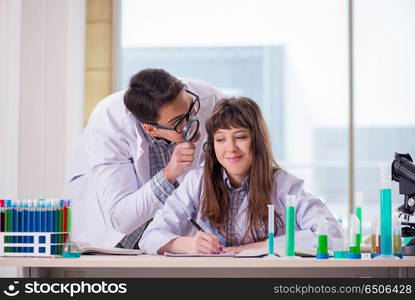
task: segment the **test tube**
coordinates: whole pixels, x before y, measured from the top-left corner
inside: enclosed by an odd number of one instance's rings
[[[360,248],[362,237],[362,215],[363,197],[363,193],[361,192],[356,192],[355,195],[355,213],[358,219],[359,219],[360,225],[359,233],[357,237],[358,239],[358,244]]]
[[[52,213],[52,231],[54,232],[58,232],[58,225],[59,221],[58,216],[59,218],[58,211],[58,206],[59,204],[57,199],[53,199],[52,201],[51,199]],[[54,243],[58,243],[58,235],[54,234],[52,236],[52,242]]]
[[[50,213],[52,217],[51,218],[51,224],[50,229],[51,227],[51,232],[55,232],[59,231],[57,229],[58,222],[57,207],[57,200],[55,199],[51,199],[50,202]],[[57,243],[57,235],[54,233],[52,234],[51,235],[51,242],[53,243]],[[57,254],[56,251],[57,253],[56,245],[54,245],[51,247],[53,254]]]
[[[323,215],[321,215],[321,216],[318,223],[317,232],[318,245],[316,258],[319,259],[327,259],[329,258],[328,249],[328,244],[327,227],[325,219]]]
[[[17,210],[17,228],[16,232],[23,232],[23,207],[22,200],[17,200],[16,204]],[[17,252],[23,252],[23,246],[22,248],[20,244],[23,242],[23,236],[17,236],[17,243],[19,243],[19,246],[16,248]]]
[[[378,221],[377,228],[377,241],[378,251],[378,255],[380,255],[381,251],[381,240],[380,229],[380,225]]]
[[[68,233],[65,240],[65,244],[62,252],[62,256],[67,258],[71,258],[80,257],[81,253],[79,248],[75,245],[77,244],[72,244],[71,239],[71,233],[72,229],[71,220],[71,200],[67,199],[64,204],[65,208],[64,210],[64,214],[66,222],[65,226],[66,230]]]
[[[71,233],[72,231],[72,203],[70,199],[68,199],[67,202],[67,213],[66,211],[67,219],[67,232]]]
[[[349,258],[352,259],[361,259],[360,246],[358,239],[358,235],[360,231],[360,224],[359,220],[356,215],[351,215],[350,219],[349,228]]]
[[[0,230],[1,232],[5,232],[6,230],[5,225],[6,227],[5,216],[5,203],[4,199],[0,199]],[[5,242],[4,240],[0,240],[1,243]],[[5,248],[4,250],[6,250]]]
[[[12,200],[8,199],[7,199],[5,203],[5,232],[11,232],[12,230]],[[5,238],[5,242],[8,243],[12,242],[12,240],[10,236],[6,236]],[[11,251],[11,247],[6,247],[5,252],[9,252]]]
[[[40,224],[40,232],[42,232],[43,233],[48,231],[48,220],[47,207],[46,200],[44,199],[39,199],[39,207],[38,211],[41,223]],[[39,237],[39,243],[44,244],[46,243],[46,235],[43,235]],[[43,253],[44,249],[40,252]]]
[[[46,199],[46,203],[47,217],[47,232],[53,232],[54,230],[54,218],[53,207],[53,203],[52,199]],[[52,238],[51,240],[53,242],[54,242]]]
[[[64,212],[65,200],[61,199],[59,201],[59,208],[58,215],[59,225],[58,223],[59,231],[60,233],[64,232]],[[59,243],[64,243],[64,234],[59,234]]]
[[[5,206],[4,199],[0,199],[0,232],[4,232],[5,230]]]
[[[347,247],[347,243],[345,239],[346,238],[335,238],[337,239],[333,239],[333,246],[334,258],[337,259],[347,259],[349,253]]]
[[[269,204],[268,207],[268,255],[270,256],[274,256],[274,206],[273,204]]]
[[[44,199],[39,199],[39,213],[41,221],[40,230],[42,232],[47,232],[48,217],[47,215],[46,204],[46,200]]]
[[[380,202],[380,207],[381,225],[380,223],[381,231],[381,240],[380,244],[381,248],[381,256],[392,256],[392,207],[391,203],[392,199],[391,192],[391,183],[390,185],[391,177],[391,173],[389,164],[385,164],[381,166],[381,179]]]
[[[12,232],[17,232],[19,231],[18,220],[19,222],[18,215],[18,200],[14,199],[13,201],[12,199]],[[19,241],[19,237],[17,236],[12,236],[12,243],[18,243]],[[12,247],[12,252],[14,253],[18,252],[18,247]]]
[[[66,243],[69,235],[68,230],[68,204],[69,200],[66,200],[66,199],[62,201],[64,201],[63,208],[63,232],[65,232],[64,237],[64,238],[63,242]]]
[[[27,200],[23,200],[22,203],[22,231],[26,233],[26,235],[29,230],[29,219],[28,202]],[[23,243],[28,243],[28,236],[23,236]],[[23,246],[23,252],[28,252],[29,248],[25,246],[24,248]]]
[[[373,219],[371,222],[371,258],[373,258],[379,255],[379,226],[378,221],[377,219]]]
[[[393,255],[402,259],[403,257],[402,250],[402,246],[401,227],[401,223],[397,215],[393,216]]]
[[[30,199],[28,201],[28,215],[29,213],[28,222],[28,231],[30,232],[34,232],[35,230],[35,222],[36,222],[35,218],[35,214],[33,201],[34,200]],[[28,242],[29,243],[33,244],[34,242],[34,237],[29,235]],[[34,251],[34,247],[28,247],[28,252],[33,253]]]
[[[287,196],[286,205],[286,256],[289,257],[294,257],[295,255],[295,195],[289,195]]]
[[[68,204],[68,200],[64,199],[66,200],[63,200],[63,232],[67,232],[67,214]]]
[[[34,228],[34,232],[41,232],[42,230],[42,218],[40,206],[39,201],[38,199],[34,199],[33,202],[33,209],[34,223],[35,227]]]

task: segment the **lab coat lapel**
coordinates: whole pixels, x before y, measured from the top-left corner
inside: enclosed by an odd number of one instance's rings
[[[142,135],[143,133],[141,129],[139,129],[140,124],[136,120],[135,128],[137,140],[136,144],[136,148],[133,152],[134,164],[136,172],[137,177],[144,183],[150,180],[150,176],[149,155],[149,146],[147,141]]]

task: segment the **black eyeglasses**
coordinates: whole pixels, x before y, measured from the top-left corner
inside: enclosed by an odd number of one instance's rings
[[[191,104],[187,113],[182,117],[175,123],[174,127],[167,127],[160,125],[156,123],[148,123],[151,125],[159,129],[169,130],[173,130],[180,134],[181,134],[185,125],[189,120],[192,117],[196,116],[200,108],[200,105],[199,96],[192,92],[188,90],[185,90],[186,92],[194,97],[194,99]]]

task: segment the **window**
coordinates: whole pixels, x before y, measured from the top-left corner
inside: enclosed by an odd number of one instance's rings
[[[415,18],[415,2],[410,0],[390,1],[386,0],[355,1],[355,148],[356,168],[355,175],[356,189],[364,192],[363,198],[365,227],[370,229],[370,221],[379,215],[380,164],[385,163],[391,163],[394,158],[394,152],[409,153],[415,160],[415,119],[412,112],[415,111],[415,102],[414,98],[415,90],[414,80],[415,76],[415,38]],[[399,194],[399,183],[393,182],[393,209],[403,204],[403,196]]]
[[[152,2],[123,0],[120,11],[121,34],[119,68],[119,88],[125,88],[131,75],[144,67],[162,67],[178,77],[196,77],[210,82],[229,94],[249,96],[260,104],[272,135],[274,152],[279,163],[290,172],[304,179],[306,189],[325,200],[337,217],[347,222],[349,190],[348,175],[350,165],[348,135],[351,124],[355,129],[354,149],[355,157],[355,191],[364,191],[364,225],[368,228],[371,219],[379,213],[379,165],[383,162],[392,162],[394,151],[409,153],[415,156],[415,120],[410,112],[415,106],[412,95],[415,87],[412,83],[415,74],[415,40],[414,2],[410,0],[372,0],[354,1],[354,124],[349,123],[348,16],[348,1],[344,0],[305,0],[243,1],[239,0],[195,2],[188,0],[169,2],[158,0]],[[393,184],[395,207],[401,204],[403,198],[397,194],[397,183]]]

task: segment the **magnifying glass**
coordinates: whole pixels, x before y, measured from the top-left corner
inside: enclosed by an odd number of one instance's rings
[[[199,129],[199,120],[195,119],[191,119],[193,120],[189,120],[183,129],[182,136],[185,141],[188,142],[192,141],[195,137],[196,136]]]

